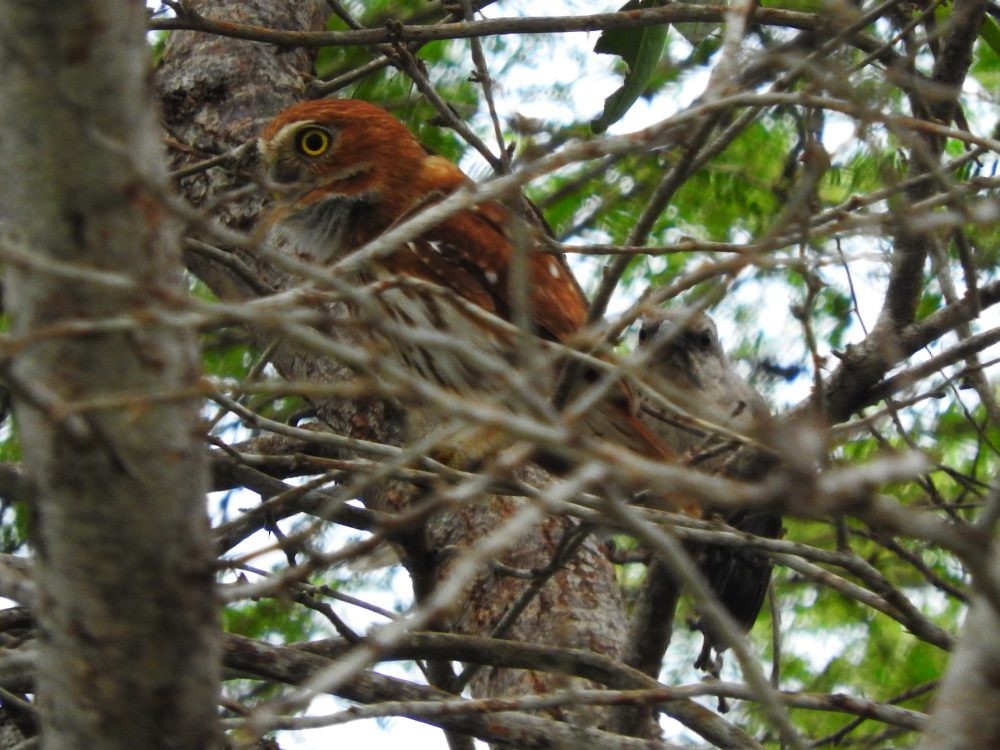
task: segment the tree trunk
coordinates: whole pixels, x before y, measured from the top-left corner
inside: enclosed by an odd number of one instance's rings
[[[166,179],[148,72],[150,52],[145,40],[145,6],[83,0],[71,4],[3,3],[0,12],[0,209],[8,226],[5,293],[14,335],[25,344],[4,372],[15,403],[27,472],[37,491],[32,532],[36,553],[39,622],[37,692],[45,749],[163,748],[200,750],[217,745],[216,713],[220,657],[213,566],[205,513],[206,469],[195,389],[200,374],[193,332],[160,323],[183,293],[177,227],[163,201]]]

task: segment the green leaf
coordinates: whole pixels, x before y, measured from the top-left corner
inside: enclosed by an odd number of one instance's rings
[[[987,15],[984,19],[983,23],[980,29],[980,36],[989,47],[998,55],[1000,55],[1000,26],[994,18]]]
[[[278,635],[286,642],[299,641],[304,640],[312,636],[316,629],[312,612],[291,601],[275,599],[265,599],[231,606],[223,610],[223,623],[225,631],[251,638],[261,638]]]
[[[611,54],[620,56],[628,69],[625,75],[623,86],[606,99],[603,113],[591,122],[591,128],[594,133],[601,133],[624,116],[645,89],[654,72],[666,44],[668,25],[630,29],[616,29],[603,31],[595,45],[594,51],[600,54]],[[663,4],[661,0],[631,0],[619,10],[624,11],[656,7]]]

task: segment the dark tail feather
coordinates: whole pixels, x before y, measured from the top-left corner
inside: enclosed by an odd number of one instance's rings
[[[713,590],[735,620],[745,631],[749,631],[756,621],[769,586],[772,566],[769,558],[761,552],[751,549],[706,544],[701,553],[701,567]],[[779,538],[782,530],[781,517],[775,513],[742,511],[727,519],[730,525],[739,530],[759,536],[770,538]],[[715,661],[711,659],[711,651],[721,654],[726,647],[704,618],[700,617],[693,625],[704,634],[704,646],[694,666],[714,674]]]

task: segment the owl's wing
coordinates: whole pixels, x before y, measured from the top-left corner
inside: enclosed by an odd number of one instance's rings
[[[393,260],[397,272],[415,275],[450,289],[461,296],[509,321],[512,317],[511,269],[517,252],[516,242],[523,240],[528,259],[527,271],[532,320],[540,337],[562,342],[585,325],[588,309],[586,298],[563,257],[542,251],[538,233],[543,231],[544,222],[532,222],[513,214],[497,201],[484,201],[441,222],[403,250]],[[409,208],[403,219],[470,183],[469,178],[454,164],[440,156],[426,155],[416,178],[422,199],[420,204]]]
[[[390,257],[391,272],[416,276],[449,289],[464,298],[508,321],[512,318],[514,302],[511,285],[518,235],[522,235],[527,255],[528,296],[531,318],[540,337],[565,343],[587,323],[588,301],[562,255],[545,252],[538,234],[541,228],[512,213],[498,202],[486,201],[443,221]],[[669,460],[675,455],[637,416],[631,390],[624,382],[597,408],[584,415],[583,420],[591,433],[644,455]],[[467,179],[453,164],[430,156],[424,170],[433,177],[434,184],[454,189],[466,183]],[[585,372],[577,376],[581,386],[593,379]]]
[[[507,320],[511,320],[513,309],[511,270],[517,250],[508,235],[508,212],[497,203],[485,203],[450,218],[430,230],[417,241],[410,243],[392,258],[392,271],[417,276],[451,289],[459,295]],[[531,316],[539,335],[550,340],[564,341],[586,323],[587,303],[577,281],[561,257],[541,251],[529,237],[527,270]]]

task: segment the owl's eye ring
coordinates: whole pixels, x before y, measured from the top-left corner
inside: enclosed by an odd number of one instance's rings
[[[332,140],[331,135],[326,129],[315,126],[310,126],[299,132],[296,137],[296,147],[303,154],[310,157],[318,157],[325,153],[330,147]]]

